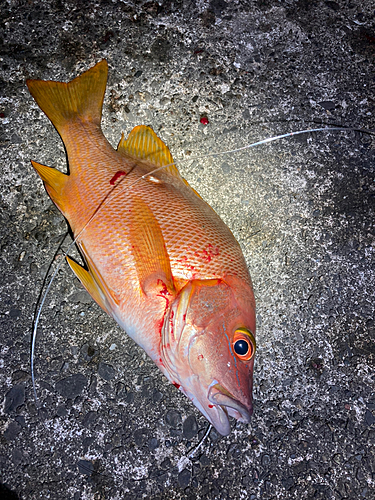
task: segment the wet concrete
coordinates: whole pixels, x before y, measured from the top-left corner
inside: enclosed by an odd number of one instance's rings
[[[375,61],[375,14],[373,1],[196,1],[124,2],[10,1],[1,5],[0,73],[1,171],[1,391],[2,395],[0,457],[2,498],[39,499],[205,498],[214,499],[372,499],[375,495],[374,168],[374,141],[371,136],[354,132],[318,133],[287,139],[240,153],[202,159],[194,157],[238,147],[283,132],[336,124],[374,129]],[[207,422],[182,394],[169,384],[135,344],[94,304],[66,266],[58,272],[42,314],[36,352],[37,385],[40,407],[33,401],[29,360],[32,319],[46,275],[68,227],[48,197],[28,160],[66,169],[64,151],[57,133],[26,91],[26,78],[69,80],[104,57],[111,67],[103,113],[103,130],[113,146],[138,123],[151,125],[181,162],[179,170],[229,225],[242,247],[252,276],[257,300],[258,342],[254,384],[255,409],[251,425],[234,424],[230,437],[222,438],[213,431],[193,460],[181,460],[207,430]]]

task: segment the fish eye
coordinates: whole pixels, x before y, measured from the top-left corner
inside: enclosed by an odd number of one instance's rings
[[[255,339],[253,335],[250,331],[245,328],[239,328],[234,332],[233,347],[234,351],[238,358],[244,361],[248,361],[254,356],[256,348],[256,344]]]
[[[235,353],[241,356],[242,356],[246,355],[249,349],[249,347],[248,342],[243,339],[240,339],[235,342],[234,347]]]

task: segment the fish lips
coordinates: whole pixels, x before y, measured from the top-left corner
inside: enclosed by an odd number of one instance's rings
[[[230,432],[230,425],[228,415],[229,415],[235,418],[240,422],[249,423],[251,419],[252,407],[246,408],[243,404],[236,400],[232,394],[219,384],[217,383],[210,386],[207,397],[209,401],[215,405],[216,415],[210,415],[213,424],[219,433],[226,437]]]

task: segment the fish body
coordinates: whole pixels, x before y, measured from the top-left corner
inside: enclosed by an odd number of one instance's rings
[[[185,393],[222,435],[230,433],[229,415],[248,423],[252,410],[252,377],[255,347],[255,304],[251,281],[241,249],[231,232],[215,212],[180,175],[166,146],[148,126],[136,126],[126,140],[122,137],[116,152],[105,138],[100,127],[102,105],[106,86],[108,67],[106,61],[101,62],[69,83],[29,80],[27,84],[32,95],[57,129],[65,145],[69,166],[69,175],[37,163],[32,164],[44,182],[47,192],[69,222],[79,248],[86,262],[85,268],[68,258],[71,267],[91,295],[146,352],[170,381]]]

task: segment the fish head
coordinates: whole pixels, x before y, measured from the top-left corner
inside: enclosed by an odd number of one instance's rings
[[[224,279],[195,280],[188,283],[178,294],[166,316],[162,331],[162,342],[161,349],[164,367],[170,380],[180,388],[217,430],[221,435],[228,435],[230,431],[229,415],[242,422],[249,422],[252,411],[252,393],[254,354],[256,349],[255,336],[255,303],[252,288],[240,282],[238,278],[229,276]]]

